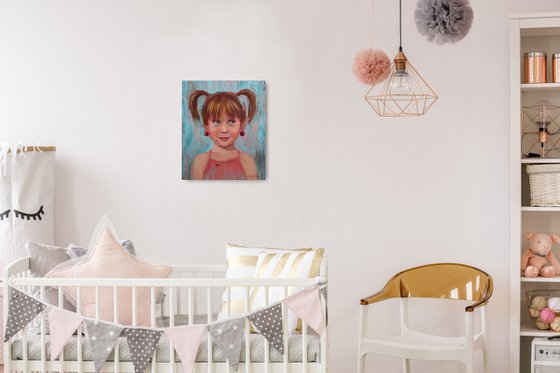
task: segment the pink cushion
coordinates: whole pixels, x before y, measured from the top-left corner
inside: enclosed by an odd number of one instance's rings
[[[171,272],[171,267],[144,263],[138,260],[119,244],[108,228],[103,228],[88,258],[72,266],[59,269],[54,269],[45,276],[49,278],[167,278]],[[151,326],[150,287],[139,287],[136,292],[137,296],[137,326]],[[118,324],[132,325],[132,292],[130,287],[118,287]],[[114,321],[113,298],[113,287],[99,287],[99,320]],[[95,318],[95,287],[81,287],[80,296],[80,305],[83,316]],[[77,287],[69,286],[63,289],[76,301]]]

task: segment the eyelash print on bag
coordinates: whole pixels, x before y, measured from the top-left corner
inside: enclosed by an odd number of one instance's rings
[[[29,220],[32,218],[34,220],[38,220],[36,219],[42,220],[41,215],[43,215],[44,214],[43,207],[42,205],[39,210],[36,213],[32,214],[25,213],[18,210],[14,210],[15,216],[16,217],[18,217],[24,220],[26,219]]]
[[[7,209],[9,210],[3,211],[5,212],[0,213],[0,221],[5,219],[3,218],[6,218],[6,220],[9,216],[9,214],[11,210]]]

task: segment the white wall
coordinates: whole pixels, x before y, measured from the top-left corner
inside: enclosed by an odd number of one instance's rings
[[[112,218],[121,236],[133,239],[141,257],[163,258],[172,263],[224,263],[224,242],[285,246],[324,246],[330,256],[330,288],[331,372],[355,371],[358,299],[379,288],[391,274],[406,267],[437,261],[466,262],[485,269],[493,275],[497,285],[490,309],[490,372],[504,372],[507,368],[509,280],[509,131],[508,127],[509,95],[508,14],[560,10],[558,1],[473,0],[475,20],[469,37],[455,45],[439,47],[424,41],[415,30],[412,14],[415,2],[404,1],[404,50],[441,98],[426,117],[410,119],[383,119],[376,116],[362,98],[367,89],[350,74],[353,57],[360,48],[371,46],[371,1],[299,0],[116,1],[53,1],[4,1],[0,3],[0,140],[57,145],[57,193],[56,232],[58,244],[73,242],[86,244],[97,220],[105,213]],[[268,85],[268,179],[263,182],[181,182],[181,83],[182,79],[264,79]],[[376,1],[375,43],[392,57],[397,48],[397,1]],[[443,372],[455,369],[456,364],[418,364],[418,371]],[[371,359],[388,368],[399,367],[393,360]]]

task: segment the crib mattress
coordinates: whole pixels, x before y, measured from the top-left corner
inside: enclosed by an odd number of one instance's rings
[[[264,362],[264,358],[265,338],[258,334],[250,334],[250,358],[252,363],[259,363]],[[303,354],[302,343],[303,339],[301,335],[291,335],[288,339],[288,358],[289,362],[301,362]],[[41,336],[29,332],[27,340],[28,360],[41,360]],[[320,338],[313,335],[307,335],[307,358],[308,362],[320,362]],[[156,358],[158,362],[169,362],[170,357],[168,340],[164,334],[162,336],[156,350]],[[64,347],[64,360],[69,361],[73,361],[77,360],[77,336],[73,335]],[[120,351],[120,361],[131,361],[130,354],[125,337],[120,337],[118,342]],[[16,360],[23,360],[23,341],[20,339],[15,339],[12,345],[12,357]],[[205,336],[196,357],[196,362],[208,362],[208,355],[207,340]],[[92,361],[91,349],[86,339],[82,337],[82,355],[83,361]],[[213,362],[226,362],[225,357],[217,347],[213,343]],[[271,362],[283,362],[283,356],[271,346],[269,356]],[[50,360],[50,343],[49,336],[45,335],[47,360]],[[241,362],[245,362],[245,344],[244,342],[241,354]],[[109,356],[108,361],[114,361],[114,352]],[[175,359],[178,363],[180,360],[175,352]]]

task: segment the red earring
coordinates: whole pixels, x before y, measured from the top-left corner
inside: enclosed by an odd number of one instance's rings
[[[209,136],[209,132],[208,131],[204,131],[204,136],[207,136],[205,137]]]
[[[244,136],[245,135],[245,131],[243,130],[240,131],[240,136]]]

